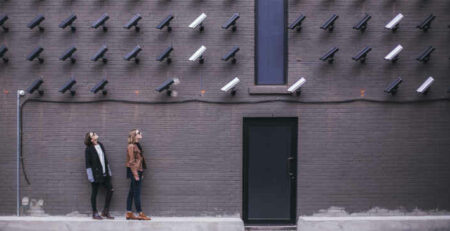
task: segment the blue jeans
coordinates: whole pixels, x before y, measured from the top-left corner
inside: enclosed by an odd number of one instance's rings
[[[133,199],[134,199],[136,210],[137,213],[142,212],[141,206],[141,202],[140,198],[141,190],[142,172],[140,171],[138,171],[139,181],[136,181],[134,177],[130,177],[130,187],[127,199],[127,211],[132,211],[132,207]]]

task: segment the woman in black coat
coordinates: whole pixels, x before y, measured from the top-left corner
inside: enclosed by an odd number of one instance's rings
[[[92,187],[91,199],[91,203],[93,214],[93,219],[97,219],[101,220],[103,216],[108,219],[115,219],[109,213],[109,207],[112,196],[114,190],[111,183],[111,171],[106,155],[105,149],[102,143],[98,142],[98,135],[93,132],[88,132],[85,137],[85,142],[86,147],[85,151],[86,163],[86,168],[88,179],[91,183]],[[100,217],[98,213],[96,206],[96,199],[98,188],[101,184],[106,190],[105,205]]]

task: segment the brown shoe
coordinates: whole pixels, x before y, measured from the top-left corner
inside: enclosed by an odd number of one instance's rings
[[[143,212],[140,212],[138,217],[137,218],[137,219],[142,220],[151,220],[151,218],[146,216]]]
[[[126,215],[126,220],[137,220],[138,218],[132,213],[134,212],[127,212]]]
[[[103,218],[97,213],[99,212],[93,212],[92,218],[96,220],[102,220]]]
[[[101,216],[106,218],[107,219],[113,219],[115,218],[111,216],[109,212],[110,211],[106,209],[102,211]]]

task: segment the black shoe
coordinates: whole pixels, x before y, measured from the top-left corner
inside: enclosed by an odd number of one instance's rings
[[[106,218],[107,219],[114,219],[114,217],[113,217],[109,214],[109,210],[108,209],[104,209],[102,213],[101,212],[101,216]]]
[[[102,220],[103,218],[97,213],[99,212],[93,212],[92,218],[96,220]]]

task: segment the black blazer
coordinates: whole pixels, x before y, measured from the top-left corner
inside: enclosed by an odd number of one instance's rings
[[[85,150],[86,164],[86,168],[88,176],[88,179],[90,174],[92,174],[95,183],[103,183],[105,179],[105,177],[110,176],[111,176],[111,169],[110,169],[105,149],[102,143],[98,142],[104,154],[105,168],[105,176],[103,175],[103,171],[101,163],[94,145],[87,146]]]

